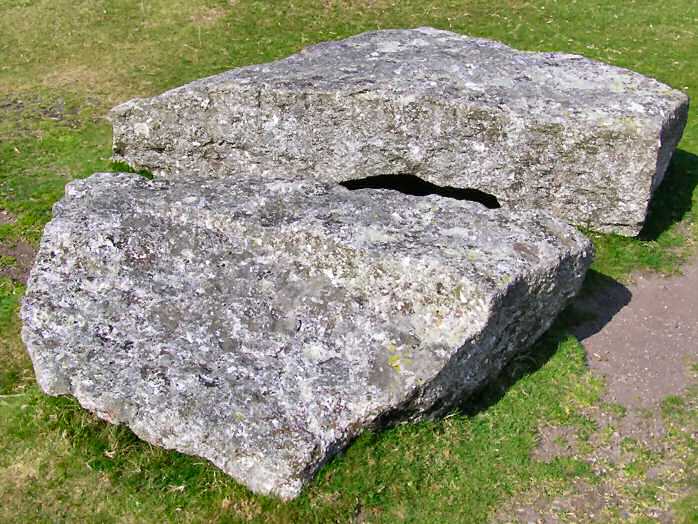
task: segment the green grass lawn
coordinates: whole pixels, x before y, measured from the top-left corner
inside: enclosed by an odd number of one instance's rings
[[[693,0],[475,0],[471,1],[305,0],[261,1],[245,0],[0,0],[0,275],[21,262],[17,250],[36,245],[66,182],[114,167],[110,162],[111,128],[103,116],[112,105],[136,96],[146,96],[228,68],[285,57],[309,44],[377,28],[431,26],[499,40],[520,49],[576,52],[649,75],[698,96],[698,11]],[[560,493],[580,478],[594,483],[595,475],[583,460],[557,459],[547,464],[530,458],[539,426],[553,424],[573,425],[583,431],[592,424],[585,412],[598,403],[604,386],[585,369],[583,348],[567,332],[571,314],[564,315],[530,355],[515,361],[502,383],[483,394],[478,411],[456,414],[437,422],[401,426],[376,434],[366,434],[326,467],[300,498],[285,504],[274,499],[255,496],[201,460],[155,448],[136,439],[128,430],[99,422],[71,400],[48,398],[38,391],[19,336],[18,305],[25,288],[14,279],[0,276],[0,522],[247,522],[407,521],[424,522],[481,522],[492,516],[503,501],[532,489]],[[636,269],[675,273],[694,247],[698,232],[698,117],[692,108],[684,138],[654,202],[647,227],[638,239],[591,234],[597,250],[596,275],[625,281]],[[675,514],[689,522],[698,522],[698,480],[687,472],[676,492]],[[683,428],[696,423],[696,412],[688,396],[664,414]],[[695,466],[698,450],[687,443],[682,459]],[[639,502],[660,496],[649,488],[636,495]],[[683,439],[680,429],[666,438]]]

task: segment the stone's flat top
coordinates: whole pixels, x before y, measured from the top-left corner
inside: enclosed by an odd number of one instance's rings
[[[186,88],[228,89],[249,87],[292,92],[367,97],[402,95],[405,105],[425,96],[444,102],[481,103],[489,107],[500,102],[509,110],[523,112],[545,107],[535,118],[552,120],[572,118],[580,112],[585,120],[629,117],[651,119],[663,116],[688,98],[685,94],[655,80],[634,72],[575,55],[560,53],[523,52],[494,41],[460,35],[452,32],[423,27],[418,29],[373,31],[338,41],[330,41],[307,47],[299,53],[275,62],[236,69],[189,84]]]
[[[89,210],[97,216],[111,215],[116,210],[125,215],[128,210],[198,227],[220,229],[234,234],[249,233],[246,243],[256,236],[273,241],[293,241],[294,234],[305,240],[322,239],[377,260],[385,256],[398,265],[416,259],[443,265],[461,278],[494,282],[506,268],[510,279],[522,271],[531,270],[548,258],[589,242],[576,229],[542,211],[490,209],[476,202],[440,197],[435,195],[417,196],[403,194],[398,191],[373,189],[351,191],[335,183],[306,179],[302,176],[267,176],[262,178],[254,174],[239,174],[224,178],[187,181],[146,180],[142,177],[123,173],[98,173],[88,179],[71,183],[66,191],[66,200],[57,205],[58,218],[70,213],[86,214]],[[535,251],[519,250],[518,240],[535,245]],[[116,199],[117,194],[130,196],[127,202]],[[80,199],[90,199],[79,204]],[[457,260],[457,267],[450,263]]]
[[[54,206],[54,219],[47,225],[22,307],[23,335],[41,387],[50,394],[71,394],[106,420],[126,423],[136,434],[152,443],[205,457],[258,492],[294,497],[321,464],[362,430],[377,424],[378,417],[399,413],[409,419],[447,408],[454,397],[479,386],[502,366],[504,358],[538,337],[569,297],[577,291],[591,256],[591,244],[578,231],[540,211],[489,210],[480,204],[433,196],[415,197],[388,190],[349,191],[337,185],[285,176],[242,176],[201,180],[150,181],[133,174],[99,174],[67,185],[65,198]],[[464,369],[443,374],[455,362]]]

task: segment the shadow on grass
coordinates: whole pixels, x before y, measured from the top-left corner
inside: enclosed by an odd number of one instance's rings
[[[602,330],[621,309],[630,303],[632,294],[628,288],[616,280],[593,269],[588,272],[582,289],[578,296],[574,298],[563,314],[568,320],[568,329],[578,340],[582,341]]]
[[[566,328],[566,322],[559,318],[553,325],[531,349],[514,357],[502,370],[496,378],[492,380],[476,394],[465,399],[458,409],[459,414],[471,417],[489,409],[500,401],[511,387],[525,376],[535,373],[551,359],[565,339],[569,336],[569,332]]]
[[[504,368],[497,377],[478,393],[466,400],[459,410],[463,414],[473,416],[488,409],[501,400],[508,390],[525,376],[536,372],[550,360],[565,339],[572,335],[581,341],[601,331],[621,309],[631,301],[632,294],[628,288],[614,279],[592,269],[588,271],[581,291],[558,317],[551,327],[531,349],[516,356]]]
[[[683,220],[693,207],[692,196],[695,189],[698,185],[698,156],[681,149],[677,149],[674,154],[669,168],[663,181],[654,194],[650,207],[647,220],[638,238],[644,241],[654,241],[665,231],[675,224]]]

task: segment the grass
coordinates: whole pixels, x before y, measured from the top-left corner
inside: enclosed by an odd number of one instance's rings
[[[5,489],[0,521],[51,521],[59,509],[68,520],[91,519],[93,510],[107,504],[98,520],[149,519],[160,522],[178,519],[208,521],[212,519],[241,517],[276,522],[348,520],[359,511],[377,521],[411,520],[420,522],[445,521],[465,507],[476,522],[485,519],[493,504],[502,497],[535,484],[551,484],[571,476],[589,476],[588,465],[566,459],[549,464],[533,461],[527,454],[535,442],[537,423],[542,419],[563,423],[574,423],[580,415],[568,406],[593,402],[601,388],[585,371],[583,350],[573,338],[551,338],[539,348],[560,346],[552,357],[539,351],[532,367],[517,372],[522,377],[491,407],[473,416],[454,415],[442,421],[400,426],[378,434],[365,434],[341,457],[326,468],[302,497],[286,505],[272,499],[253,496],[211,466],[199,460],[149,446],[135,438],[128,430],[100,423],[68,399],[48,399],[32,388],[24,395],[2,400],[4,417],[0,431],[0,483]],[[58,508],[56,499],[67,501],[68,508]],[[33,498],[48,505],[27,504]],[[418,506],[408,502],[418,498],[422,501]]]
[[[9,246],[18,241],[36,245],[66,182],[98,171],[123,169],[110,162],[110,126],[103,116],[112,105],[135,96],[147,96],[188,81],[234,67],[283,57],[315,42],[343,37],[369,29],[428,25],[503,41],[520,49],[564,51],[583,54],[648,74],[697,96],[698,16],[691,0],[673,0],[659,4],[649,0],[593,0],[569,2],[551,0],[393,1],[384,0],[264,1],[244,0],[0,0],[0,211],[0,244]],[[19,334],[18,306],[24,287],[0,275],[0,522],[313,521],[484,521],[510,496],[532,489],[560,493],[579,479],[595,480],[586,462],[567,458],[543,464],[530,458],[539,426],[564,423],[591,432],[584,410],[597,403],[602,386],[585,369],[582,348],[565,332],[566,316],[529,357],[514,363],[506,390],[493,389],[483,396],[479,410],[456,414],[438,422],[402,426],[377,434],[366,434],[326,467],[300,498],[288,504],[252,495],[203,461],[152,447],[135,439],[129,431],[99,422],[69,399],[49,399],[38,392]],[[698,118],[691,108],[689,124],[669,172],[654,201],[647,227],[637,240],[610,235],[591,235],[597,250],[595,277],[626,281],[634,270],[676,273],[698,239]],[[687,477],[684,498],[676,501],[676,514],[687,522],[697,522],[698,480]],[[663,405],[667,420],[696,420],[691,399],[670,399]],[[694,464],[698,453],[679,433],[671,436],[686,464]],[[656,494],[649,487],[635,498],[650,501]],[[647,466],[641,461],[627,467],[634,475]],[[0,273],[11,260],[2,258]]]

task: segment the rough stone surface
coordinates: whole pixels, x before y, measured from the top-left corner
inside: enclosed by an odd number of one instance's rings
[[[684,93],[636,73],[570,54],[521,52],[495,42],[428,28],[369,32],[349,39],[315,45],[282,61],[237,69],[174,89],[154,98],[133,100],[116,107],[111,114],[114,127],[114,158],[166,176],[224,175],[241,167],[261,175],[280,165],[320,178],[339,181],[385,174],[413,174],[437,185],[474,188],[493,193],[502,203],[546,209],[570,222],[601,231],[635,235],[643,226],[652,192],[660,184],[687,120],[688,98]]]
[[[589,241],[572,227],[539,211],[489,210],[477,203],[434,196],[416,197],[389,190],[349,190],[335,184],[291,176],[209,178],[177,181],[150,180],[131,174],[100,174],[69,184],[45,231],[22,306],[23,334],[40,386],[50,395],[70,394],[105,420],[125,424],[146,441],[206,458],[257,492],[293,498],[322,464],[364,429],[444,414],[493,377],[510,358],[538,338],[580,286],[593,252]]]

